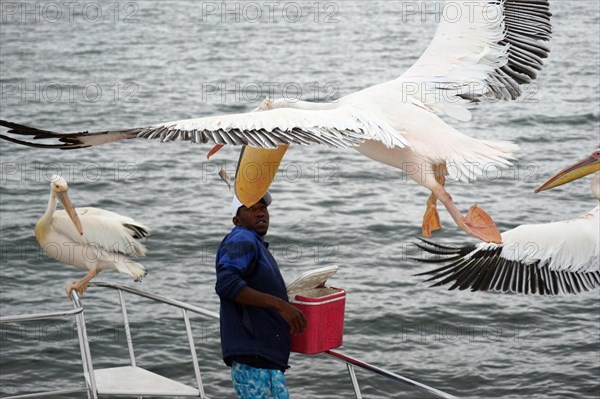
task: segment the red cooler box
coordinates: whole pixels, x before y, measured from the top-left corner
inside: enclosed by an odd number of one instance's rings
[[[307,320],[307,328],[302,333],[291,336],[291,351],[306,354],[316,354],[342,345],[346,290],[330,287],[325,287],[325,281],[337,272],[338,266],[329,266],[304,273],[291,283],[288,287],[288,295],[291,303],[303,312]]]

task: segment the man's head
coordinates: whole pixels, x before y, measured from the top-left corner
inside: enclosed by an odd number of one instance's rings
[[[245,227],[256,232],[263,237],[267,233],[269,225],[269,213],[267,208],[270,204],[272,200],[270,193],[268,191],[260,201],[249,208],[242,204],[234,194],[232,206],[233,225]]]

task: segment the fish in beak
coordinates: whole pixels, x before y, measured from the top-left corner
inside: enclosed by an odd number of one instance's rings
[[[218,173],[218,174],[223,182],[228,185],[229,190],[231,190],[231,178],[223,167],[221,167],[221,168]]]
[[[64,208],[67,213],[75,226],[80,235],[83,235],[83,230],[81,222],[77,214],[74,206],[68,196],[66,191],[59,192],[55,192],[56,197]]]
[[[540,186],[533,191],[536,193],[551,189],[570,182],[581,178],[595,172],[600,171],[600,151],[596,151],[585,159],[570,166],[556,174]]]

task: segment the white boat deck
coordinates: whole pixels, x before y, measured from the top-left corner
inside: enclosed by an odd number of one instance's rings
[[[199,397],[200,393],[199,389],[191,387],[149,371],[139,367],[127,366],[101,369],[94,370],[94,374],[97,392],[99,396],[103,395],[124,396],[164,396]],[[85,374],[88,385],[90,385],[89,374]]]

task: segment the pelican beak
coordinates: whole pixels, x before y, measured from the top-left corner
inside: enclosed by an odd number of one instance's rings
[[[542,191],[551,189],[578,179],[600,170],[600,156],[598,150],[585,159],[570,166],[556,174],[540,186],[533,191],[536,193]]]
[[[274,149],[265,149],[248,146],[243,146],[236,170],[234,192],[241,203],[248,207],[252,206],[262,199],[274,179],[287,149],[289,145],[280,145]]]
[[[80,235],[83,235],[83,230],[81,222],[71,201],[68,196],[66,191],[61,192],[56,192],[55,194],[57,198],[60,202],[71,219]]]

